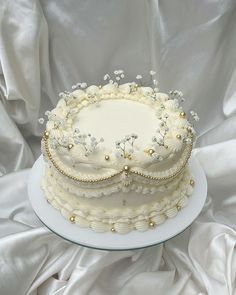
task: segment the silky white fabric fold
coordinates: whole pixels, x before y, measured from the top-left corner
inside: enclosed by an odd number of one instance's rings
[[[76,1],[0,0],[0,175],[5,175],[0,178],[0,294],[7,295],[49,295],[54,294],[79,295],[127,295],[132,294],[165,295],[216,295],[236,295],[236,183],[236,39],[236,2],[232,0],[219,1],[167,0]],[[38,124],[38,118],[44,116],[45,111],[52,108],[58,102],[58,93],[70,88],[74,82],[103,83],[103,75],[120,68],[125,70],[125,81],[134,80],[137,74],[143,74],[145,84],[151,82],[148,73],[151,69],[157,70],[160,91],[181,90],[186,97],[185,110],[197,110],[201,120],[195,125],[199,135],[194,153],[202,165],[208,179],[208,196],[203,211],[191,227],[176,237],[160,245],[142,250],[112,252],[87,249],[66,241],[52,233],[43,226],[33,211],[27,196],[27,182],[29,170],[40,153],[40,140],[44,127]]]

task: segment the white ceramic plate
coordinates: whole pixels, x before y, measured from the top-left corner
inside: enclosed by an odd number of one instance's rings
[[[168,219],[162,224],[145,232],[134,231],[123,235],[111,232],[101,233],[97,233],[89,229],[83,229],[65,219],[57,210],[48,203],[40,186],[43,173],[44,162],[42,156],[40,156],[32,168],[28,180],[28,192],[30,201],[35,212],[41,221],[52,231],[65,239],[80,245],[92,248],[107,250],[126,250],[142,248],[152,246],[163,242],[175,236],[183,231],[194,221],[201,211],[205,202],[207,194],[207,183],[205,175],[200,165],[196,159],[192,157],[189,162],[191,170],[195,180],[195,185],[193,194],[190,198],[188,205],[184,208],[172,219]]]

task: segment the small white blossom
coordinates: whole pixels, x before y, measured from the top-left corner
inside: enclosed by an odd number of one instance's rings
[[[155,71],[151,70],[149,71],[151,72],[149,72],[151,76],[155,75],[157,73]]]
[[[123,79],[124,78],[124,74],[123,73],[119,76]]]
[[[48,110],[45,112],[45,115],[48,117],[49,116],[51,112]]]
[[[197,113],[191,110],[190,113],[192,117],[195,121],[199,121],[199,117]]]
[[[138,80],[142,79],[142,75],[137,75],[136,78]]]
[[[39,124],[43,124],[44,122],[44,118],[39,118],[38,120]]]
[[[81,88],[86,88],[87,87],[87,83],[83,82],[82,84],[81,82]]]
[[[107,80],[111,77],[107,74],[104,75],[104,80]]]

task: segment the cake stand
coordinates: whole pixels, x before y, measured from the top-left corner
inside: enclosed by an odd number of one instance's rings
[[[127,250],[143,248],[156,245],[165,241],[175,236],[185,230],[197,217],[203,208],[207,194],[207,183],[205,175],[198,161],[192,156],[189,162],[191,171],[195,180],[194,192],[190,197],[188,205],[184,208],[173,218],[169,218],[162,224],[154,228],[144,232],[133,231],[125,235],[109,232],[101,233],[97,233],[89,229],[79,228],[76,224],[72,224],[61,215],[60,212],[53,207],[48,203],[40,186],[44,167],[43,157],[41,155],[34,164],[30,172],[28,180],[28,193],[31,204],[37,216],[46,227],[56,234],[67,240],[80,245],[92,248],[104,250]]]

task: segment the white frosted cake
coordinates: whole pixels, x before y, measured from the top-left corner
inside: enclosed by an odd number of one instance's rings
[[[193,191],[194,184],[188,164],[195,136],[195,132],[191,123],[179,103],[182,98],[182,93],[174,90],[170,94],[160,93],[157,88],[142,87],[133,82],[120,85],[112,83],[102,86],[91,86],[83,89],[80,83],[76,91],[63,93],[55,109],[47,113],[48,120],[42,142],[42,150],[45,162],[45,170],[42,182],[42,186],[48,201],[52,206],[59,210],[67,220],[81,227],[90,228],[97,232],[103,232],[110,231],[120,233],[127,233],[133,230],[144,231],[159,225],[168,218],[173,217],[186,205]]]

